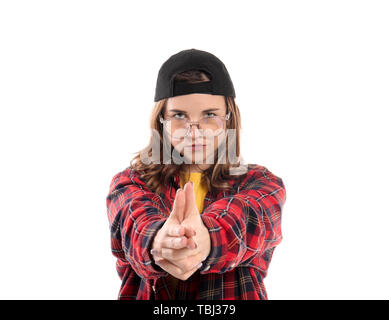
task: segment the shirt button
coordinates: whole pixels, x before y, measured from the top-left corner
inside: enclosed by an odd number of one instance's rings
[[[209,264],[206,268],[205,267],[203,271],[208,271],[210,268]]]

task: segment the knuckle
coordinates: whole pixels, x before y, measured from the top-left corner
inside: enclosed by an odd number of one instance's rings
[[[153,247],[156,248],[162,247],[161,246],[161,240],[156,238],[154,241]]]
[[[174,254],[172,249],[166,249],[164,253],[165,256],[169,259],[175,260],[174,259]]]
[[[177,249],[180,248],[183,242],[181,237],[179,238],[172,238],[172,243],[175,249],[176,247]]]
[[[187,246],[188,243],[187,238],[183,237],[181,237],[181,242],[179,243],[183,246]]]
[[[172,235],[174,235],[175,231],[174,233],[176,227],[172,225],[173,226],[170,226],[169,230],[169,234]]]
[[[169,258],[169,259],[173,260],[177,260],[177,254],[174,252],[176,251],[170,250],[167,252],[167,254]]]

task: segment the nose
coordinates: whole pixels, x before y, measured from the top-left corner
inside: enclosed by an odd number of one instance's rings
[[[200,129],[200,125],[197,123],[191,123],[188,128],[186,136],[190,135],[191,136],[197,137],[202,135]]]

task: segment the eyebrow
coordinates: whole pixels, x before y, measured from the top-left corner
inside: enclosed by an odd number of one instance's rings
[[[211,109],[207,109],[202,111],[203,113],[213,111],[219,111],[222,109],[216,108],[209,108]],[[170,109],[172,110],[168,110],[168,112],[180,112],[186,114],[187,114],[187,112],[183,110],[175,109]]]

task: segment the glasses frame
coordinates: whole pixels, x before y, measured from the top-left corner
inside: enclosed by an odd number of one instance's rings
[[[194,124],[198,125],[198,129],[200,129],[200,121],[205,117],[201,117],[199,120],[199,121],[193,121],[186,119],[185,124],[187,126],[188,126],[187,130],[184,136],[185,137],[188,135],[191,129],[193,124]],[[224,116],[216,116],[211,118],[220,118],[222,121],[229,120],[231,115],[231,111],[230,111]],[[159,118],[160,123],[161,123],[164,125],[168,122],[172,120],[172,118],[163,119],[162,115],[160,115]],[[189,127],[188,125],[189,123]]]

